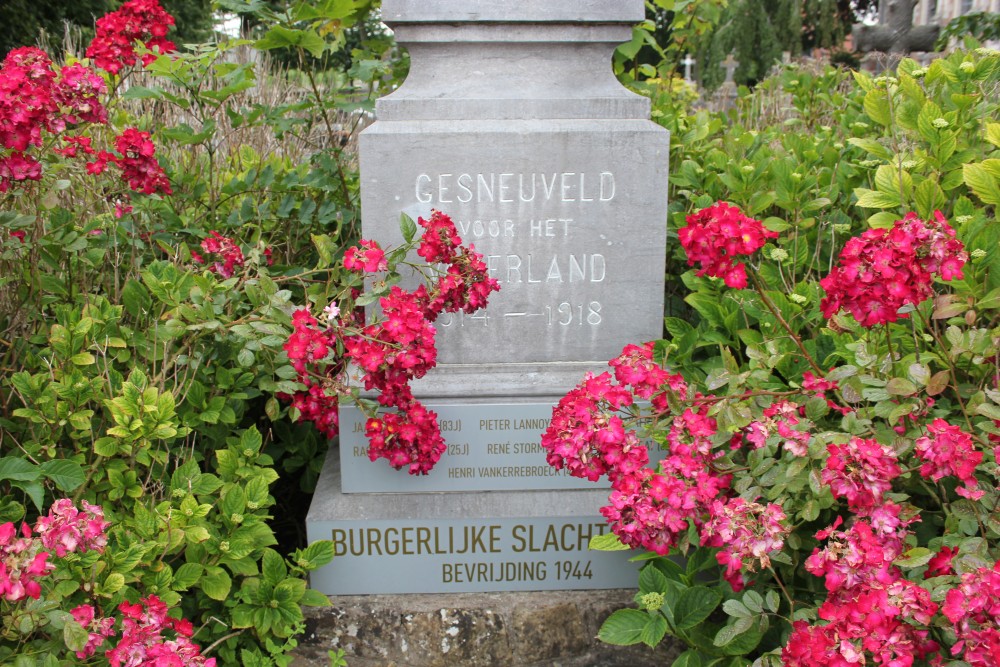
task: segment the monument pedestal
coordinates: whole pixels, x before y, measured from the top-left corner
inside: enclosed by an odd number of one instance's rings
[[[308,540],[333,539],[336,554],[333,563],[311,575],[311,587],[329,595],[433,593],[634,588],[638,569],[627,561],[632,552],[592,552],[587,549],[591,537],[609,531],[598,509],[607,502],[608,489],[398,493],[343,493],[339,455],[331,450],[307,517]]]
[[[531,610],[571,590],[635,588],[637,566],[628,563],[629,552],[588,552],[589,538],[609,530],[598,509],[607,503],[608,489],[549,468],[539,442],[556,402],[589,371],[601,373],[624,346],[661,337],[667,214],[666,186],[669,133],[648,120],[649,101],[622,88],[610,68],[614,48],[631,37],[631,26],[645,17],[643,0],[531,0],[508,4],[489,0],[384,0],[381,13],[412,58],[405,85],[376,103],[377,120],[359,140],[363,237],[390,246],[400,243],[399,214],[428,217],[435,208],[451,217],[464,243],[473,244],[501,289],[479,313],[445,314],[437,320],[437,368],[412,385],[414,396],[436,413],[449,450],[428,477],[417,478],[367,460],[361,415],[342,405],[340,455],[330,455],[307,520],[308,539],[333,539],[337,556],[311,577],[313,587],[331,596],[392,594],[385,621],[401,628],[379,626],[388,636],[366,645],[350,612],[333,611],[340,645],[370,646],[354,656],[387,658],[385,665],[544,664],[560,652],[530,654],[532,640],[504,640],[497,649],[489,638],[501,632],[487,608],[475,601],[461,623],[399,639],[418,615],[399,595],[479,593],[474,601],[534,596],[503,622],[507,633]],[[432,636],[437,658],[408,658]],[[622,607],[631,594],[573,593],[590,599],[615,598]],[[596,634],[598,623],[583,626],[586,642]],[[469,653],[449,653],[445,647],[462,644]],[[451,617],[443,605],[429,616]],[[366,608],[360,597],[344,607]]]

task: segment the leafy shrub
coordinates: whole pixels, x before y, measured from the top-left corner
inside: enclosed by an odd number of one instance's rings
[[[559,405],[544,440],[551,464],[592,479],[608,474],[614,488],[604,512],[616,536],[596,540],[595,548],[645,547],[637,607],[612,614],[600,632],[607,642],[656,644],[669,633],[688,647],[674,665],[820,665],[899,661],[918,665],[953,657],[971,665],[995,665],[1000,534],[998,508],[1000,397],[996,384],[999,233],[994,216],[1000,201],[1000,125],[996,124],[1000,53],[982,50],[952,54],[923,68],[905,59],[895,73],[875,77],[832,70],[790,67],[743,99],[727,125],[674,116],[663,121],[688,132],[672,175],[672,222],[681,243],[673,262],[695,267],[681,273],[688,318],[667,317],[668,338],[643,346],[628,346],[606,374],[586,380]],[[657,470],[650,470],[633,419],[653,420],[650,435],[667,453]],[[678,550],[687,562],[665,557]]]

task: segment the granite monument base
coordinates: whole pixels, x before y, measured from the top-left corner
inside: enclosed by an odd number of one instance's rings
[[[614,610],[633,606],[634,590],[614,590],[414,595],[333,596],[331,607],[306,610],[306,631],[300,638],[292,667],[328,667],[327,651],[340,648],[346,655],[350,667],[647,667],[670,665],[681,650],[668,640],[654,650],[644,646],[621,647],[604,644],[595,638],[602,623]]]

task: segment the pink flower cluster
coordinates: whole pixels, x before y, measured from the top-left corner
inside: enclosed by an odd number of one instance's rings
[[[891,229],[872,229],[848,241],[841,253],[838,265],[820,284],[827,293],[820,303],[823,316],[830,318],[842,309],[848,311],[864,327],[891,322],[908,315],[897,313],[906,304],[918,305],[932,295],[934,277],[946,280],[963,277],[962,269],[969,256],[941,213],[935,211],[934,220],[924,221],[911,212],[901,220],[896,221]]]
[[[93,59],[97,67],[115,75],[123,68],[137,64],[135,43],[140,42],[149,51],[156,49],[162,54],[175,51],[175,44],[165,38],[169,30],[175,23],[174,18],[162,8],[157,0],[127,0],[118,10],[105,15],[96,22],[96,36],[86,50],[86,56]],[[157,58],[154,53],[142,54],[142,64],[147,65]]]
[[[931,600],[929,591],[906,579],[893,563],[904,552],[907,527],[917,519],[904,517],[901,506],[888,502],[855,519],[847,530],[838,530],[841,520],[816,534],[816,539],[828,541],[823,549],[816,548],[805,564],[807,571],[825,578],[828,597],[819,610],[819,617],[826,625],[811,625],[805,621],[796,621],[781,658],[788,667],[845,667],[865,664],[869,658],[876,664],[905,666],[934,653],[940,648],[929,636],[927,627],[939,606]]]
[[[699,527],[711,518],[713,509],[727,506],[713,504],[728,488],[729,476],[714,471],[712,462],[722,454],[713,446],[718,424],[707,413],[707,404],[696,410],[688,409],[674,419],[667,437],[668,454],[661,462],[659,473],[648,468],[649,452],[634,430],[627,429],[620,413],[640,399],[650,400],[660,413],[666,409],[668,392],[686,400],[687,388],[681,376],[668,374],[652,362],[653,345],[630,345],[610,364],[615,370],[615,379],[608,372],[597,376],[590,374],[563,398],[553,410],[553,417],[541,440],[549,464],[558,469],[566,468],[571,475],[595,481],[605,475],[612,484],[609,504],[600,510],[622,543],[632,547],[642,547],[665,555],[692,522]]]
[[[424,229],[417,254],[431,262],[447,266],[430,290],[423,284],[410,292],[394,285],[379,301],[382,319],[363,327],[359,333],[349,333],[345,327],[353,323],[354,313],[344,317],[336,306],[330,311],[329,326],[324,327],[304,309],[293,314],[294,332],[284,347],[307,390],[290,397],[304,419],[316,422],[330,435],[335,434],[337,396],[347,389],[342,381],[329,379],[339,377],[343,371],[343,360],[326,361],[329,352],[342,346],[345,356],[361,371],[365,390],[378,392],[378,402],[396,411],[368,419],[366,426],[371,461],[384,457],[396,470],[408,465],[410,474],[427,474],[445,450],[435,415],[412,396],[410,380],[421,378],[436,364],[434,320],[443,312],[472,312],[486,305],[488,294],[499,289],[499,283],[490,277],[481,256],[471,247],[463,248],[453,223],[449,217],[436,210],[429,220],[417,219]],[[355,272],[374,273],[389,268],[384,250],[375,241],[365,240],[345,252],[344,267]],[[309,376],[319,374],[335,396],[328,396],[323,386],[315,383]]]
[[[70,613],[75,621],[88,631],[88,641],[82,650],[76,651],[76,658],[85,659],[93,656],[99,646],[108,638],[115,634],[114,630],[115,620],[111,617],[97,618],[94,606],[87,604],[83,604],[71,610]]]
[[[127,127],[116,139],[116,148],[118,155],[105,151],[99,151],[95,160],[87,163],[86,168],[90,174],[102,174],[110,162],[121,169],[123,178],[132,190],[149,194],[157,193],[169,195],[172,191],[169,181],[155,157],[155,146],[150,139],[150,133]]]
[[[952,648],[952,653],[974,667],[995,667],[1000,659],[1000,560],[992,568],[985,567],[963,574],[959,586],[946,594],[942,612],[951,623],[958,640]]]
[[[880,503],[884,494],[891,489],[891,480],[900,475],[901,471],[898,465],[896,456],[891,448],[874,440],[853,437],[844,445],[830,444],[826,447],[829,453],[825,469],[822,472],[822,481],[830,486],[834,496],[846,498],[852,510],[863,510],[874,507]]]
[[[971,435],[963,431],[957,426],[951,425],[943,419],[937,418],[927,428],[927,435],[918,438],[915,443],[915,454],[925,462],[920,468],[920,474],[924,477],[937,481],[948,475],[957,477],[964,485],[956,489],[956,494],[977,501],[986,493],[978,488],[978,482],[974,474],[976,469],[983,460],[983,453],[975,448]]]
[[[752,572],[759,562],[760,568],[770,567],[769,553],[782,550],[784,539],[790,529],[784,522],[786,517],[780,505],[769,503],[766,507],[756,502],[749,502],[739,496],[724,500],[713,500],[710,509],[710,519],[703,527],[701,533],[702,545],[721,547],[721,551],[716,554],[717,561],[725,568],[724,576],[736,592],[744,587],[741,572],[744,568]]]
[[[776,433],[782,440],[783,448],[796,456],[807,456],[810,434],[806,431],[799,430],[792,427],[800,425],[800,418],[804,410],[801,406],[787,401],[777,401],[763,411],[763,420],[753,421],[745,429],[744,437],[755,450],[764,447],[770,437]]]
[[[137,605],[125,601],[118,607],[123,616],[122,637],[114,648],[107,651],[106,656],[112,667],[215,667],[216,658],[206,658],[201,655],[200,647],[190,640],[193,633],[192,624],[185,619],[178,619],[168,616],[169,607],[154,595],[141,599]],[[169,639],[164,637],[164,631],[171,631],[175,638]]]
[[[64,66],[57,74],[53,69],[53,64],[45,53],[35,47],[25,47],[10,51],[0,66],[0,148],[11,152],[0,151],[0,192],[5,192],[17,183],[29,180],[41,180],[42,166],[35,157],[24,151],[42,145],[42,131],[58,134],[64,132],[68,125],[107,122],[107,112],[98,97],[107,91],[103,79],[91,70],[79,64]]]
[[[685,218],[686,226],[677,230],[681,245],[687,254],[689,266],[701,264],[697,275],[723,278],[728,287],[740,289],[747,287],[747,276],[744,264],[738,261],[736,257],[751,255],[764,246],[767,238],[776,238],[779,234],[766,229],[760,221],[744,215],[739,208],[722,202],[717,203]]]
[[[337,329],[333,327],[322,327],[307,309],[298,309],[292,315],[293,332],[283,346],[292,365],[298,373],[298,381],[307,386],[306,390],[296,392],[293,396],[281,395],[286,400],[291,400],[293,407],[299,411],[298,421],[312,422],[328,438],[334,438],[339,432],[338,405],[338,391],[328,394],[323,387],[343,371],[343,363],[332,364],[324,368],[325,361],[331,349],[335,349]]]
[[[14,524],[10,522],[0,525],[0,596],[10,601],[17,601],[29,597],[37,599],[42,591],[38,580],[56,566],[47,561],[53,552],[59,557],[75,552],[102,551],[107,541],[105,531],[109,523],[104,521],[102,508],[83,501],[83,510],[77,510],[70,499],[61,499],[53,503],[48,514],[38,518],[33,529],[26,524],[22,524],[19,537]]]
[[[201,248],[210,255],[217,255],[218,259],[213,262],[209,268],[212,272],[224,278],[229,278],[234,275],[235,269],[244,267],[245,261],[244,255],[239,245],[231,238],[224,236],[217,231],[212,230],[209,237],[200,242]],[[199,264],[205,263],[206,259],[200,253],[192,252],[192,260]]]

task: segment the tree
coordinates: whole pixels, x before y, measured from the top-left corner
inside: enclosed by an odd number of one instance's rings
[[[734,75],[737,83],[751,85],[762,79],[779,60],[784,51],[794,57],[818,48],[838,49],[860,16],[872,12],[878,0],[732,0],[717,32],[697,56],[702,65],[702,83],[709,89],[716,87],[723,80],[723,72],[718,66],[730,52],[740,64]]]

